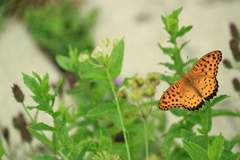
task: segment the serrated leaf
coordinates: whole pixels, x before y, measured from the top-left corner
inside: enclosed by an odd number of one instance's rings
[[[63,150],[60,151],[64,154],[65,158],[66,156],[68,159],[71,154],[73,150],[72,148],[67,148]]]
[[[124,43],[123,38],[113,49],[111,55],[112,60],[109,66],[109,71],[111,75],[112,78],[114,78],[118,77],[121,72],[123,59],[124,53]]]
[[[95,108],[91,109],[87,114],[86,116],[96,116],[106,114],[106,113],[115,109],[115,107],[113,103],[105,103],[101,104]]]
[[[65,56],[60,55],[56,55],[56,58],[55,59],[60,67],[67,71],[73,72],[71,71],[73,71],[72,66],[72,64],[70,58]]]
[[[207,160],[208,158],[207,152],[202,148],[196,144],[183,140],[182,139],[184,148],[193,160]]]
[[[4,154],[4,150],[1,138],[0,139],[0,160],[1,158]]]
[[[56,129],[55,128],[48,125],[44,123],[40,122],[40,123],[33,124],[27,127],[30,129],[32,129],[38,131],[55,131]]]
[[[181,129],[181,137],[184,138],[182,139],[187,141],[191,139],[193,138],[191,137],[196,137],[196,134],[185,129]]]
[[[167,62],[161,62],[157,64],[163,65],[171,70],[176,70],[176,69],[175,65]]]
[[[162,47],[160,43],[158,43],[159,48],[163,51],[164,54],[171,56],[173,55],[173,49],[172,48]]]
[[[27,75],[23,73],[22,72],[23,76],[24,84],[36,95],[40,95],[39,90],[40,86],[36,80],[36,79]]]
[[[37,156],[32,159],[33,160],[60,160],[62,159],[58,159],[55,157],[53,157],[49,155],[39,155],[41,156]]]
[[[61,77],[57,83],[57,84],[54,91],[54,95],[57,95],[57,93],[61,84],[63,83],[63,78]]]
[[[183,36],[193,28],[193,26],[189,26],[185,27],[184,26],[178,31],[177,35],[178,33],[178,37],[179,37]]]
[[[208,156],[209,160],[219,160],[221,156],[223,151],[224,137],[220,134],[219,136],[215,138],[211,145],[208,145]]]

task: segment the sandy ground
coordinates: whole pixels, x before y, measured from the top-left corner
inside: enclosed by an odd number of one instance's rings
[[[190,1],[184,0],[180,1],[164,0],[130,0],[90,0],[86,0],[84,10],[89,10],[93,8],[99,8],[100,12],[98,20],[93,32],[94,34],[96,45],[100,45],[100,40],[107,38],[124,38],[125,44],[125,52],[122,72],[120,78],[129,77],[137,73],[142,77],[149,72],[161,72],[168,71],[167,68],[157,65],[157,63],[170,61],[169,57],[163,54],[156,43],[160,43],[165,46],[170,46],[167,42],[168,36],[163,29],[163,25],[160,16],[166,13],[170,13],[174,10],[183,7],[183,11],[180,15],[180,26],[186,26],[190,25],[194,26],[190,33],[179,40],[179,43],[192,40],[183,50],[182,58],[185,60],[197,57],[199,58],[211,51],[216,50],[222,51],[224,58],[233,59],[229,47],[229,42],[230,38],[229,27],[229,22],[235,22],[240,30],[239,11],[240,1],[234,0],[202,0]],[[12,141],[21,141],[12,126],[12,117],[16,115],[18,111],[23,111],[22,107],[14,100],[10,87],[15,83],[20,85],[26,96],[26,104],[30,105],[34,104],[29,97],[30,91],[24,86],[22,78],[22,72],[30,75],[32,70],[42,75],[48,72],[52,81],[56,81],[61,75],[58,71],[42,53],[28,31],[24,24],[15,20],[9,20],[3,29],[0,33],[0,87],[2,92],[0,92],[0,100],[1,104],[0,111],[0,126],[8,126],[12,133],[11,137]],[[236,71],[229,71],[220,63],[218,78],[220,84],[218,95],[225,94],[232,96],[214,107],[233,110],[239,109],[239,96],[233,90],[231,82],[233,77],[240,74]],[[214,118],[212,134],[218,135],[221,131],[228,140],[240,133],[240,123],[239,118],[227,117]],[[164,90],[169,87],[166,83],[162,82],[158,88],[156,99],[159,99]],[[51,118],[43,114],[43,121],[51,124]],[[169,115],[170,122],[178,121],[174,116]]]

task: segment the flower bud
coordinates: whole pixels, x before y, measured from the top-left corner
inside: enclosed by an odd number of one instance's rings
[[[102,55],[103,57],[103,52],[102,47],[101,49],[98,45],[94,50],[91,55],[92,58],[97,59],[101,57]]]
[[[240,50],[238,50],[234,52],[234,59],[239,62],[240,60]]]
[[[233,23],[231,23],[230,26],[230,30],[232,37],[238,41],[239,43],[240,38],[239,37],[239,33],[237,28],[235,24]]]
[[[224,66],[229,69],[233,68],[232,67],[231,63],[228,59],[224,59],[223,62]]]
[[[89,54],[80,54],[79,59],[78,57],[79,62],[83,62],[88,60],[89,58]]]
[[[9,132],[8,128],[5,127],[2,131],[3,136],[4,138],[7,142],[8,144],[9,142]]]
[[[134,80],[137,84],[138,88],[139,87],[143,86],[144,82],[143,78],[137,77],[135,78],[134,79]]]
[[[234,89],[239,92],[240,90],[240,83],[238,79],[236,78],[235,77],[232,81]]]
[[[130,90],[128,93],[128,98],[133,101],[136,102],[140,101],[142,99],[143,93],[143,89],[141,88],[137,88],[139,89]]]
[[[23,103],[24,99],[24,95],[20,88],[17,84],[14,84],[12,88],[12,91],[17,102],[19,102]]]
[[[123,90],[119,90],[117,93],[117,96],[124,99],[125,98],[127,97],[127,90],[125,89],[121,89]]]
[[[237,40],[233,38],[233,39],[230,40],[230,48],[233,54],[237,51],[239,50],[238,44]]]

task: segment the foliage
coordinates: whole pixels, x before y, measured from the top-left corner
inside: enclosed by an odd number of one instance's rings
[[[42,77],[33,71],[31,76],[23,73],[23,78],[25,85],[33,92],[32,99],[36,102],[36,106],[25,106],[23,95],[19,87],[13,86],[14,96],[23,106],[31,120],[32,124],[27,127],[32,136],[43,143],[45,147],[50,150],[53,154],[32,155],[34,160],[45,159],[69,159],[73,160],[78,159],[96,159],[105,160],[131,159],[135,160],[144,159],[207,159],[211,160],[230,159],[237,159],[240,153],[234,153],[230,150],[240,141],[240,134],[231,140],[227,141],[221,133],[217,136],[209,135],[213,124],[212,118],[218,116],[235,116],[240,117],[240,114],[227,110],[214,109],[216,105],[229,96],[222,94],[211,101],[206,103],[204,107],[197,111],[189,111],[184,109],[174,108],[170,109],[171,113],[182,119],[173,124],[167,129],[168,121],[165,112],[152,108],[158,104],[154,99],[154,95],[156,92],[156,87],[160,82],[160,77],[158,73],[148,73],[145,79],[136,75],[126,78],[120,85],[117,81],[118,77],[121,72],[124,53],[124,40],[112,40],[106,39],[101,42],[103,42],[103,47],[96,47],[91,54],[83,52],[79,53],[77,49],[69,48],[69,56],[59,55],[55,59],[61,67],[66,70],[75,74],[77,78],[77,82],[73,90],[66,91],[74,97],[76,102],[69,106],[62,105],[56,106],[55,101],[63,79],[59,80],[53,92],[51,92],[49,81],[49,75],[46,74]],[[166,29],[170,36],[169,42],[173,47],[166,48],[159,44],[160,49],[172,59],[174,63],[159,63],[180,74],[185,66],[194,62],[194,60],[184,63],[180,56],[180,51],[188,42],[184,43],[178,47],[177,38],[183,36],[193,27],[183,27],[178,30],[178,16],[182,9],[174,10],[171,15],[161,16]],[[38,112],[44,112],[52,118],[53,125],[43,123],[38,117]],[[161,75],[162,80],[172,79],[172,77]],[[34,117],[29,114],[28,110],[36,110]],[[45,134],[46,131],[50,132],[52,136],[48,138]],[[182,145],[176,142],[177,139],[181,139]],[[0,156],[3,151],[0,144]],[[197,131],[193,131],[193,127],[197,127]]]

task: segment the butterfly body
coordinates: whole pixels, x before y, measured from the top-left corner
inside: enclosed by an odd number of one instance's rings
[[[192,68],[188,74],[182,73],[182,80],[178,81],[171,86],[165,91],[160,100],[158,105],[160,109],[164,110],[168,110],[174,107],[183,107],[189,110],[197,110],[204,105],[204,101],[208,101],[213,98],[218,90],[218,82],[216,78],[218,67],[218,65],[222,59],[222,55],[220,51],[214,51],[207,54],[200,59]]]

